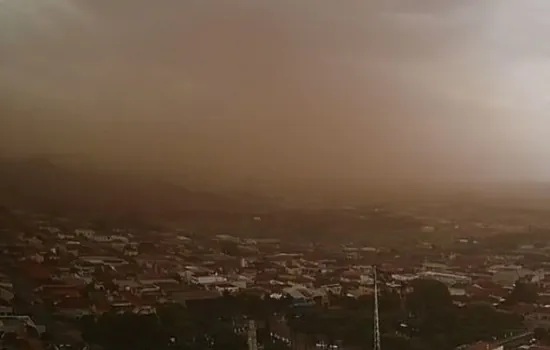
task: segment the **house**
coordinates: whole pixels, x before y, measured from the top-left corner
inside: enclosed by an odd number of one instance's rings
[[[81,243],[78,241],[67,241],[65,244],[65,248],[66,252],[75,256],[78,256],[80,248],[81,248]]]
[[[225,234],[218,234],[217,236],[216,234],[216,239],[220,241],[224,241],[229,242],[239,243],[241,240],[240,238]]]
[[[468,285],[458,284],[452,285],[454,286],[449,287],[449,292],[452,297],[466,297],[467,295],[467,293]]]
[[[169,296],[169,300],[180,304],[187,305],[190,303],[195,304],[200,304],[220,298],[223,295],[217,291],[195,290],[188,290],[186,291],[173,292]]]
[[[451,286],[458,284],[471,284],[471,279],[470,277],[458,274],[454,274],[441,272],[431,271],[423,271],[417,274],[419,278],[432,279],[436,280],[445,284]]]
[[[162,276],[139,276],[138,280],[140,284],[149,286],[150,285],[162,284],[169,285],[167,284],[175,285],[179,285],[179,281],[175,279]]]
[[[443,263],[435,262],[425,262],[422,264],[422,268],[423,270],[434,271],[441,271],[439,272],[447,271],[449,268],[449,266]]]
[[[52,285],[42,285],[36,288],[35,292],[39,293],[40,297],[44,299],[49,299],[56,300],[59,298],[77,298],[81,296],[85,285],[81,284],[80,285],[58,284]]]
[[[13,292],[7,289],[0,287],[0,300],[5,302],[7,303],[11,303],[13,300],[15,296]]]
[[[291,287],[283,289],[284,294],[292,298],[292,304],[295,306],[309,306],[314,304],[313,296],[307,289],[298,287]]]
[[[113,283],[119,290],[132,291],[133,291],[140,287],[141,285],[139,282],[132,279],[122,279],[124,280],[115,279],[114,281],[113,279]]]
[[[233,285],[235,284],[229,283],[224,282],[222,283],[217,283],[212,285],[210,289],[214,289],[220,293],[232,293],[230,294],[236,293],[240,290],[239,286]]]
[[[126,300],[115,300],[110,303],[110,309],[116,312],[117,313],[124,313],[128,311],[130,311],[134,309],[134,305],[130,302]]]
[[[227,278],[223,276],[207,274],[196,274],[198,275],[193,275],[190,280],[191,283],[196,284],[202,285],[206,285],[225,282],[227,281]]]
[[[92,238],[91,239],[99,243],[107,243],[116,242],[125,243],[125,244],[129,243],[129,239],[126,237],[119,235],[97,235]]]
[[[8,290],[9,291],[13,291],[13,284],[8,276],[4,274],[0,273],[0,288],[4,288]]]
[[[550,306],[539,308],[525,315],[525,323],[532,329],[541,327],[539,328],[550,329]]]
[[[76,236],[83,237],[90,239],[96,235],[96,233],[94,230],[90,229],[75,229],[74,233],[75,233]]]
[[[128,264],[129,263],[125,260],[120,258],[109,256],[81,256],[79,259],[80,261],[90,265],[108,265],[116,267],[117,266]]]
[[[68,234],[58,233],[57,236],[58,239],[62,240],[66,240],[75,239],[76,237],[76,235],[74,234]]]
[[[58,227],[46,226],[41,226],[40,225],[39,230],[47,232],[51,234],[57,235],[61,234],[61,229],[57,228]]]
[[[30,261],[38,263],[43,263],[45,260],[44,256],[42,254],[36,253],[37,254],[30,255],[27,259]]]
[[[152,306],[148,305],[143,305],[145,306],[140,306],[134,307],[134,309],[132,311],[133,313],[141,315],[149,315],[156,314],[156,308]]]
[[[461,347],[459,348],[462,350],[502,350],[502,346],[500,346],[500,347],[488,342],[481,341],[479,342]]]
[[[14,315],[14,309],[11,303],[8,303],[3,300],[0,300],[0,316],[5,316]]]
[[[71,318],[75,319],[86,315],[90,315],[94,313],[93,307],[87,299],[82,297],[68,297],[70,298],[65,298],[53,303],[54,310],[54,314]]]
[[[255,238],[253,239],[246,239],[246,243],[248,244],[261,245],[273,245],[280,244],[281,240],[276,238]]]
[[[0,316],[0,332],[9,333],[17,333],[27,328],[30,328],[34,330],[39,334],[43,334],[46,330],[44,326],[35,324],[29,316],[13,315],[7,316]]]
[[[503,286],[513,286],[517,280],[522,279],[527,279],[534,283],[544,280],[544,270],[532,270],[521,266],[513,265],[502,265],[498,266],[493,266],[490,270],[493,274],[492,279],[494,282],[499,284]]]
[[[49,280],[53,272],[51,267],[33,262],[29,261],[20,264],[21,273],[24,274],[31,279],[36,280],[44,281],[45,280]]]
[[[135,290],[135,294],[138,295],[142,296],[149,295],[160,295],[161,293],[161,288],[155,285],[142,285],[144,286],[137,287]]]
[[[331,284],[329,285],[324,285],[320,287],[320,290],[326,294],[332,294],[337,295],[341,294],[342,290],[342,286],[339,284]]]
[[[529,350],[550,350],[550,346],[540,345],[531,345],[533,346],[529,346]]]

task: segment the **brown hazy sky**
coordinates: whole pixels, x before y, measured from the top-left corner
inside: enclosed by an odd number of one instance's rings
[[[397,178],[402,179],[550,179],[550,39],[550,1],[544,0],[189,0],[0,0],[0,144],[5,152],[82,152],[104,161],[118,161],[125,166],[158,169],[232,181],[304,178],[337,179]]]

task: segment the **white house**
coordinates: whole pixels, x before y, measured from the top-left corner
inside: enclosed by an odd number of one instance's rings
[[[60,229],[56,227],[46,226],[42,226],[38,229],[49,232],[51,234],[60,234],[61,232],[61,230]]]
[[[445,264],[441,263],[433,262],[429,262],[427,261],[422,264],[422,266],[423,270],[432,271],[438,271],[442,272],[443,271],[447,271],[449,268],[449,266]]]
[[[439,281],[449,286],[453,286],[457,284],[471,283],[471,278],[467,276],[456,274],[447,273],[431,271],[424,271],[417,274],[419,278],[431,279]]]
[[[75,235],[78,236],[84,237],[89,239],[95,236],[96,232],[94,230],[90,229],[75,229]]]
[[[214,284],[214,289],[219,292],[221,293],[225,292],[232,293],[236,293],[240,290],[239,286],[233,285],[235,284],[228,283],[222,282],[224,283]]]
[[[326,294],[330,293],[333,294],[337,295],[341,294],[342,290],[342,286],[339,284],[331,284],[329,285],[324,285],[320,287],[320,291],[321,290]]]
[[[227,278],[223,276],[217,275],[201,275],[197,276],[192,276],[191,278],[191,282],[195,284],[206,285],[227,282]]]
[[[374,279],[369,275],[367,275],[361,274],[359,279],[359,283],[362,285],[370,285],[374,284]]]
[[[509,287],[514,285],[517,280],[525,278],[530,277],[530,281],[536,283],[543,280],[545,275],[545,271],[541,269],[542,270],[533,270],[525,268],[521,266],[515,265],[499,265],[491,267],[490,271],[493,272],[492,280],[496,283],[505,286]]]

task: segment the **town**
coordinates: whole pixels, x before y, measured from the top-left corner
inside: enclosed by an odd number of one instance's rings
[[[550,83],[550,0],[420,0],[302,1],[0,0],[0,350],[550,350],[550,118],[548,114]]]
[[[165,349],[226,349],[230,348],[297,349],[321,348],[342,349],[369,349],[381,346],[385,349],[430,349],[436,346],[443,349],[544,349],[550,338],[546,331],[550,326],[550,246],[541,232],[473,238],[458,238],[441,245],[420,241],[414,246],[398,247],[367,246],[355,243],[313,243],[301,239],[247,238],[229,234],[202,235],[177,229],[165,231],[137,231],[127,228],[92,228],[45,216],[20,213],[14,215],[26,223],[20,231],[3,229],[0,284],[2,346],[7,349]]]

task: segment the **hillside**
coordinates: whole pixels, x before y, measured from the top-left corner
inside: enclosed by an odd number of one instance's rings
[[[24,209],[29,212],[139,227],[150,227],[158,224],[173,223],[182,228],[206,234],[226,233],[247,236],[287,237],[320,240],[349,239],[372,242],[391,241],[398,239],[415,239],[420,231],[421,222],[409,216],[401,216],[390,213],[378,213],[368,209],[359,211],[340,209],[292,209],[273,204],[270,199],[248,195],[225,195],[200,191],[193,191],[173,184],[132,175],[94,170],[82,167],[59,165],[45,159],[24,160],[5,160],[0,163],[0,207]],[[261,220],[253,219],[261,216]]]
[[[180,186],[165,182],[144,178],[134,174],[125,174],[94,170],[86,168],[61,166],[45,159],[34,159],[30,160],[0,160],[0,205],[42,212],[79,213],[100,213],[104,215],[119,215],[131,212],[138,213],[158,214],[166,212],[184,210],[213,211],[262,211],[271,207],[266,201],[261,202],[247,198],[238,198],[205,192],[192,191]]]

